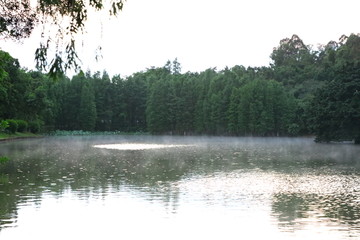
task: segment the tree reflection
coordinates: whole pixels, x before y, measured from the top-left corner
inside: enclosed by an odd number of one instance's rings
[[[274,195],[272,205],[272,214],[278,218],[278,224],[280,228],[286,231],[292,231],[304,228],[307,225],[315,222],[320,223],[326,223],[330,224],[335,222],[340,225],[349,226],[357,229],[360,222],[360,205],[357,195],[347,194],[342,194],[338,195],[334,194],[328,195],[306,194],[287,194],[283,193]]]
[[[34,148],[25,144],[11,145],[7,153],[13,160],[0,166],[0,228],[12,226],[16,220],[19,207],[23,204],[36,202],[40,205],[43,193],[61,197],[68,190],[80,199],[88,200],[94,197],[104,197],[113,192],[131,189],[132,194],[138,195],[147,200],[160,202],[171,212],[176,212],[179,191],[174,183],[190,172],[197,163],[192,152],[179,149],[163,150],[129,151],[103,150],[92,148],[91,142],[87,144],[78,144],[70,141],[65,145],[43,141]]]
[[[202,138],[194,140],[197,145],[185,148],[173,148],[157,150],[125,151],[92,148],[96,144],[120,143],[130,141],[125,136],[112,139],[93,137],[60,137],[1,144],[0,155],[8,156],[11,160],[0,165],[0,230],[5,227],[14,226],[19,209],[24,205],[33,204],[40,205],[44,195],[60,197],[69,192],[79,199],[88,201],[94,198],[104,198],[114,193],[126,191],[146,201],[159,203],[169,212],[177,212],[181,194],[181,181],[204,176],[212,176],[217,173],[226,173],[219,175],[234,178],[230,183],[230,188],[223,192],[235,190],[237,195],[254,194],[268,196],[263,190],[279,192],[269,192],[269,196],[273,196],[272,209],[273,215],[277,217],[280,227],[295,229],[302,226],[301,220],[313,218],[332,220],[347,224],[359,225],[359,193],[342,191],[336,194],[317,193],[319,185],[309,186],[309,171],[315,177],[318,171],[334,173],[340,175],[348,171],[356,172],[359,168],[359,163],[355,168],[353,152],[358,153],[359,149],[335,147],[339,145],[321,145],[319,152],[313,152],[314,147],[306,141],[305,147],[297,142],[291,145],[288,141],[269,142],[263,139],[255,140],[239,139],[207,139],[204,143]],[[268,179],[274,180],[283,185],[290,184],[293,190],[305,189],[310,186],[313,192],[309,194],[300,192],[289,193],[286,187],[279,189],[275,182],[268,183]],[[235,193],[221,195],[223,202],[237,200],[230,197]],[[254,183],[251,173],[261,174],[255,176],[260,180],[256,185],[249,186],[245,184]],[[357,180],[342,188],[346,190],[359,181],[358,175],[354,175]],[[147,141],[164,144],[165,140],[151,139]],[[338,185],[331,191],[336,192],[342,187]],[[135,137],[129,139],[133,142],[141,142]],[[331,178],[323,178],[321,183],[331,180]],[[195,188],[207,187],[201,184]],[[233,186],[236,182],[241,186]],[[338,181],[341,185],[347,183]],[[313,176],[313,180],[319,181]]]

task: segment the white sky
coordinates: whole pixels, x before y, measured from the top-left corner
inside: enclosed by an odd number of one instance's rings
[[[117,18],[110,20],[107,11],[89,19],[88,34],[83,37],[84,47],[78,49],[82,58],[84,70],[90,69],[92,72],[106,70],[112,75],[117,74],[124,76],[143,70],[152,66],[161,67],[169,60],[173,60],[177,57],[182,66],[182,72],[190,71],[195,72],[204,70],[211,67],[215,67],[219,70],[227,66],[231,67],[235,65],[254,66],[267,66],[270,61],[269,57],[274,47],[278,46],[281,39],[297,34],[305,43],[314,45],[327,43],[331,40],[338,40],[342,34],[360,33],[360,0],[344,0],[340,1],[330,0],[217,0],[127,0],[122,13]],[[32,69],[34,65],[34,52],[38,46],[39,32],[35,31],[32,38],[25,40],[22,44],[0,41],[0,47],[19,60],[22,66]],[[94,53],[99,43],[103,48],[103,58],[100,62],[96,62]]]

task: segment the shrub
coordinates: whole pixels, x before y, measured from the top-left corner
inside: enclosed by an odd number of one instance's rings
[[[21,132],[26,132],[28,127],[28,123],[26,121],[22,120],[16,120],[18,125],[18,130],[16,131]]]
[[[6,120],[2,120],[1,122],[0,120],[0,132],[4,132],[9,126],[9,124]]]
[[[37,133],[41,131],[43,124],[43,122],[39,120],[34,120],[36,121],[31,121],[28,123],[28,127],[29,131],[33,133]]]
[[[18,125],[17,121],[12,119],[8,119],[7,121],[9,125],[7,129],[9,132],[13,134],[17,132],[16,131],[18,130]]]

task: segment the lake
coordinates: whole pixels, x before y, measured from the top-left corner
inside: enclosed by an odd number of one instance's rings
[[[360,238],[360,147],[352,144],[315,144],[311,138],[160,137],[154,136],[92,136],[88,137],[52,137],[4,142],[0,143],[0,155],[9,158],[8,162],[0,164],[0,240],[24,239],[28,240],[117,239],[263,239],[352,240]]]

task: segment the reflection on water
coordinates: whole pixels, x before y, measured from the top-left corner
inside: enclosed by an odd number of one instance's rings
[[[0,236],[1,240],[14,239],[84,239],[88,238],[117,239],[123,235],[127,239],[149,238],[166,239],[237,239],[241,238],[312,239],[356,239],[360,234],[360,150],[358,146],[342,144],[314,144],[312,139],[262,138],[222,138],[158,137],[119,136],[114,138],[104,137],[61,137],[0,143],[0,154],[9,157],[10,161],[0,165]]]

